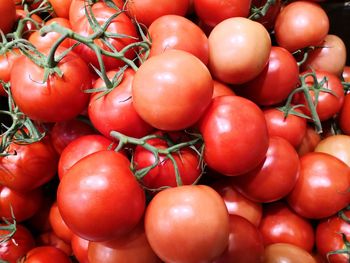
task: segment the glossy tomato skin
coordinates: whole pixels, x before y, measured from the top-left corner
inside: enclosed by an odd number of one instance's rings
[[[243,195],[249,199],[260,203],[277,201],[288,195],[288,194],[293,188],[298,178],[300,165],[299,162],[299,157],[296,151],[288,141],[280,137],[275,136],[271,136],[268,150],[267,151],[265,159],[262,164],[245,174],[232,178],[233,182],[237,188]]]
[[[321,136],[316,132],[314,127],[310,126],[307,126],[305,135],[304,136],[302,140],[297,149],[299,156],[302,156],[306,154],[307,153],[314,151],[314,150],[317,145],[321,140]]]
[[[19,259],[20,259],[30,250],[35,247],[35,242],[33,236],[29,230],[25,227],[17,223],[16,227],[16,231],[14,235],[10,241],[4,242],[0,244],[0,258],[10,263],[17,263]],[[9,234],[9,232],[4,230],[0,230],[0,235]]]
[[[0,55],[0,79],[5,82],[9,82],[10,80],[10,78],[12,67],[14,63],[21,55],[20,51],[17,49],[13,48],[13,49]],[[7,96],[7,94],[4,89],[2,84],[0,84],[0,95],[3,96]]]
[[[7,151],[13,154],[4,157],[0,157],[0,165],[2,169],[0,171],[0,184],[10,188],[15,191],[24,192],[30,191],[50,181],[54,176],[57,171],[57,165],[58,159],[57,155],[50,144],[44,140],[30,144],[22,145],[11,143]],[[12,153],[16,152],[16,154]]]
[[[268,63],[262,72],[257,77],[245,84],[243,86],[237,93],[242,96],[246,97],[261,106],[271,106],[283,102],[288,96],[297,86],[299,78],[299,69],[296,61],[292,55],[284,48],[273,46],[271,49],[270,55]]]
[[[13,0],[3,0],[1,1],[0,10],[0,17],[2,18],[0,22],[0,30],[5,34],[9,33],[11,31],[16,19],[16,9],[15,4]]]
[[[214,263],[225,263],[229,262],[242,263],[262,263],[264,255],[264,246],[261,234],[259,232],[258,228],[252,224],[244,218],[236,215],[230,215],[229,222],[230,229],[229,242],[228,246],[226,250],[219,258],[214,261]]]
[[[348,205],[350,197],[348,190],[350,186],[350,168],[344,163],[337,158],[325,153],[313,152],[307,154],[300,158],[301,167],[299,177],[294,188],[287,198],[289,204],[298,214],[307,218],[318,219],[331,216]]]
[[[291,244],[283,243],[277,243],[269,245],[265,248],[264,260],[264,263],[316,263],[316,261],[310,253],[303,249],[297,246]]]
[[[74,234],[73,234],[71,242],[72,249],[74,256],[78,259],[79,263],[89,263],[88,256],[88,251],[89,241],[82,238]]]
[[[316,230],[316,246],[318,251],[325,260],[327,257],[327,253],[338,250],[341,250],[345,248],[345,246],[341,232],[346,236],[348,241],[350,237],[350,227],[349,223],[344,220],[337,215],[332,216],[332,217],[325,219],[318,223]],[[345,263],[349,262],[349,255],[344,254],[333,255],[329,255],[328,260],[329,263]],[[345,217],[346,215],[349,219],[350,212],[348,211],[344,212]]]
[[[219,23],[226,19],[233,17],[247,17],[250,10],[251,0],[227,0],[223,1],[207,0],[193,0],[196,15],[207,25],[211,27],[215,27]]]
[[[315,46],[321,44],[325,37],[327,36],[329,28],[329,20],[326,13],[319,4],[306,1],[296,1],[284,7],[277,17],[275,27],[276,38],[278,45],[285,48],[291,52],[310,46]],[[303,24],[299,22],[303,20]]]
[[[197,58],[193,55],[187,52],[178,50],[168,50],[161,54],[150,58],[143,63],[135,75],[132,86],[132,94],[134,107],[139,115],[147,122],[154,127],[162,130],[173,131],[184,129],[189,127],[195,124],[209,105],[211,101],[213,92],[213,82],[209,71],[205,65]]]
[[[350,135],[350,98],[350,94],[347,94],[344,99],[344,102],[339,114],[339,120],[338,118],[339,125],[343,133],[347,135]]]
[[[52,228],[54,233],[61,239],[65,242],[69,244],[71,243],[72,235],[73,235],[72,231],[68,228],[66,224],[63,220],[60,213],[56,201],[51,207],[49,217],[50,224]]]
[[[288,205],[282,202],[275,202],[277,203],[268,204],[264,206],[263,217],[260,225],[259,230],[262,235],[264,242],[265,246],[276,243],[287,243],[292,244],[311,252],[313,248],[314,244],[314,231],[311,222],[297,214],[292,210],[288,206]]]
[[[150,56],[158,55],[162,53],[166,50],[173,49],[177,49],[186,51],[192,54],[201,60],[204,64],[208,64],[208,59],[209,53],[208,46],[209,46],[207,37],[201,28],[188,19],[184,17],[175,15],[166,15],[157,19],[151,24],[149,28],[149,32],[152,43],[150,51]]]
[[[257,166],[264,159],[268,148],[269,140],[268,133],[265,120],[262,112],[256,104],[244,98],[237,96],[222,96],[214,98],[211,104],[199,122],[199,128],[204,140],[205,145],[204,152],[204,159],[208,166],[216,171],[229,176],[236,176],[247,172]]]
[[[82,136],[76,139],[69,144],[67,146],[62,152],[59,159],[58,168],[58,173],[60,180],[74,164],[84,157],[95,152],[109,149],[110,146],[113,150],[113,142],[107,138],[101,135],[95,134],[97,135],[88,135]]]
[[[41,247],[36,247],[29,251],[26,256],[24,263],[42,263],[46,262],[59,263],[71,263],[71,261],[69,257],[61,250],[55,247],[51,246],[39,246]]]
[[[11,73],[11,89],[13,97],[20,110],[30,118],[34,120],[45,122],[51,122],[64,121],[73,118],[82,112],[88,104],[89,95],[83,91],[91,86],[91,78],[88,67],[82,59],[71,51],[57,65],[64,77],[60,77],[56,74],[51,74],[48,78],[46,82],[43,82],[44,78],[44,69],[38,66],[28,58],[24,56],[17,60],[14,64]],[[63,51],[61,48],[56,55]]]
[[[121,81],[118,86],[107,94],[102,96],[102,92],[95,93],[91,96],[88,108],[88,115],[94,127],[107,138],[111,138],[110,133],[112,131],[117,131],[128,136],[140,138],[150,133],[153,129],[149,124],[144,121],[136,111],[133,104],[132,89],[132,83],[134,79],[135,72],[131,69],[127,69],[124,73]],[[105,84],[101,78],[94,83],[94,88],[102,88]],[[111,80],[116,75],[118,71],[111,71],[106,74]]]
[[[209,36],[209,67],[213,77],[223,82],[231,84],[240,84],[249,81],[258,76],[258,75],[264,68],[268,62],[271,46],[271,39],[266,29],[260,23],[241,17],[233,17],[225,20],[218,24],[211,32]]]
[[[63,219],[69,228],[76,234],[85,239],[93,241],[104,241],[119,237],[128,233],[138,224],[144,212],[145,206],[145,193],[136,180],[130,169],[130,163],[128,159],[120,153],[106,150],[97,152],[87,156],[75,164],[61,180],[58,188],[57,197],[57,202],[59,210]]]
[[[229,234],[229,218],[226,207],[221,197],[210,187],[203,185],[187,185],[168,189],[158,192],[148,205],[145,216],[145,232],[148,240],[152,248],[161,259],[166,262],[187,262],[185,263],[210,262],[223,253],[228,244]]]
[[[306,132],[307,124],[306,119],[292,114],[289,114],[286,119],[283,112],[275,108],[268,108],[263,111],[267,125],[268,131],[270,136],[278,136],[284,138],[296,148],[300,145]]]

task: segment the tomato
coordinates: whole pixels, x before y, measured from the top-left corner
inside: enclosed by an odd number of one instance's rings
[[[43,196],[43,192],[40,188],[32,190],[33,191],[23,193],[17,192],[9,188],[0,185],[0,218],[5,218],[9,219],[12,218],[11,209],[15,218],[16,218],[16,222],[21,222],[33,216],[39,209],[42,203]]]
[[[330,90],[334,94],[324,91],[320,91],[318,97],[316,110],[320,120],[324,121],[331,118],[339,112],[343,104],[344,100],[344,93],[342,84],[340,80],[336,75],[329,73],[325,71],[315,71],[316,77],[319,84],[325,77],[327,80],[322,86],[322,88]],[[305,95],[301,93],[297,93],[293,99],[293,103],[298,104],[303,104],[307,106],[303,109],[306,113],[310,115],[308,106],[306,102]],[[314,86],[314,80],[311,75],[306,78],[306,84],[310,87]],[[311,96],[313,101],[315,102],[315,92],[311,90],[309,92]]]
[[[39,27],[44,23],[41,17],[38,15],[34,13],[35,14],[30,15],[31,20],[29,20],[27,19],[28,15],[28,11],[26,10],[20,9],[16,9],[16,20],[18,21],[24,19],[26,19],[24,23],[24,25],[20,33],[23,38],[28,38],[32,32],[37,30],[41,28]]]
[[[316,230],[316,246],[318,251],[322,256],[325,260],[327,257],[327,253],[336,251],[341,250],[345,248],[345,246],[342,234],[344,234],[349,241],[350,237],[350,227],[349,223],[345,221],[337,215],[325,219],[318,223]],[[332,263],[345,263],[349,262],[349,256],[345,253],[335,255],[329,255],[327,262]],[[347,211],[343,214],[349,218],[350,214],[350,211]]]
[[[271,136],[268,150],[267,151],[265,159],[262,164],[261,164],[248,173],[232,178],[233,182],[239,191],[247,198],[256,202],[271,202],[279,200],[286,196],[293,188],[299,176],[299,157],[296,151],[288,141],[280,137],[275,136]]]
[[[24,263],[42,263],[46,262],[57,263],[71,263],[71,261],[67,255],[61,250],[55,247],[51,246],[40,246],[34,248],[28,252],[24,261]]]
[[[348,205],[350,198],[350,194],[348,190],[350,186],[350,170],[348,166],[337,158],[325,153],[313,152],[305,155],[300,158],[301,167],[299,177],[295,186],[287,199],[290,206],[299,214],[307,218],[318,219],[327,217],[334,214]]]
[[[247,17],[250,11],[251,0],[227,0],[223,1],[207,0],[194,0],[194,6],[196,15],[206,24],[211,27],[215,26],[219,23],[226,19],[234,17]]]
[[[344,102],[339,114],[339,125],[343,133],[347,135],[350,135],[350,98],[350,94],[347,94],[344,99]]]
[[[173,49],[177,49],[189,52],[201,60],[204,64],[208,64],[208,58],[209,54],[208,47],[208,41],[207,37],[201,28],[188,19],[184,17],[175,15],[166,15],[157,19],[151,24],[149,28],[149,32],[152,43],[150,51],[150,56],[158,55],[162,53],[166,50]]]
[[[229,262],[242,263],[262,263],[264,254],[264,246],[261,235],[256,227],[244,218],[239,216],[234,215],[230,215],[229,222],[230,229],[229,242],[228,246],[226,250],[219,258],[214,261],[214,263],[225,263]]]
[[[15,22],[16,18],[16,9],[15,4],[13,0],[1,0],[0,5],[0,18],[1,16],[0,25],[0,30],[5,34],[11,32]]]
[[[316,132],[314,127],[308,126],[307,126],[305,135],[304,136],[300,144],[297,149],[299,156],[302,156],[309,152],[313,152],[318,143],[322,140],[321,139],[320,135]]]
[[[54,233],[61,239],[65,242],[69,244],[71,241],[73,233],[72,232],[67,226],[65,222],[63,220],[61,216],[60,212],[58,208],[57,203],[54,203],[51,207],[49,216],[49,220]]]
[[[106,150],[93,153],[80,160],[70,169],[60,182],[57,193],[57,202],[59,210],[64,221],[73,232],[83,238],[92,241],[104,241],[119,237],[128,233],[138,224],[144,212],[145,206],[145,193],[136,180],[130,169],[130,163],[128,159],[120,153]]]
[[[238,17],[227,19],[217,25],[211,32],[209,36],[209,67],[211,72],[215,78],[223,82],[233,84],[240,84],[249,81],[258,76],[258,75],[264,68],[267,65],[271,48],[271,40],[267,31],[260,23],[252,21],[246,18]]]
[[[89,263],[88,256],[88,251],[89,241],[82,238],[74,234],[72,236],[71,244],[74,256],[76,257],[79,262],[80,263]]]
[[[91,10],[87,9],[89,14],[85,15],[84,8],[85,5],[83,0],[74,0],[71,5],[69,18],[73,31],[83,36],[87,37],[95,33],[88,20],[87,15],[93,16],[100,26],[104,24],[109,18],[116,15],[119,11],[113,8],[107,6],[106,2],[98,2],[92,5]],[[128,45],[136,42],[138,38],[138,34],[134,25],[128,16],[123,11],[113,18],[105,31],[105,33],[116,34],[122,35],[119,37],[109,37],[103,36],[94,40],[94,43],[100,47],[100,48],[111,52],[115,50],[120,51]],[[100,68],[100,66],[95,51],[86,45],[82,44],[74,48],[74,51],[79,54],[88,64],[92,64],[95,68]],[[102,57],[106,71],[117,69],[125,64],[122,60],[104,55]],[[131,49],[125,53],[125,57],[132,60],[136,54],[135,50]],[[105,40],[108,44],[104,43]]]
[[[174,15],[185,16],[190,5],[190,0],[179,0],[175,1],[167,0],[131,0],[127,2],[127,10],[130,16],[134,18],[137,22],[149,27],[156,19],[165,15]]]
[[[267,126],[270,136],[278,136],[283,138],[290,142],[294,147],[298,147],[302,141],[305,135],[307,126],[306,119],[289,113],[285,119],[284,112],[274,108],[268,108],[263,111],[266,120]]]
[[[210,262],[223,253],[228,244],[229,234],[229,216],[224,202],[218,193],[208,186],[202,185],[188,185],[166,189],[156,194],[147,207],[145,217],[145,230],[146,236],[152,248],[161,259],[166,262],[184,262],[189,263],[206,262]]]
[[[342,77],[343,77],[345,82],[350,82],[350,66],[345,66],[343,69]]]
[[[349,149],[350,145],[350,136],[344,135],[339,135],[341,134],[337,135],[330,136],[320,141],[317,145],[314,151],[317,152],[322,152],[327,153],[341,160],[349,166],[350,166],[350,153]]]
[[[50,0],[48,1],[53,9],[54,13],[59,17],[62,18],[69,18],[69,10],[72,0]]]
[[[284,48],[272,46],[271,50],[269,60],[267,65],[261,73],[255,78],[242,86],[237,92],[240,95],[248,98],[259,105],[268,106],[278,104],[284,101],[288,96],[297,86],[299,78],[299,69],[296,61],[292,55]]]
[[[106,263],[127,262],[140,262],[140,260],[145,263],[157,263],[161,262],[151,248],[145,234],[143,224],[141,224],[125,237],[104,242],[89,242],[88,249],[88,257],[89,263],[98,263],[102,262]]]
[[[95,152],[104,150],[108,150],[110,146],[113,146],[113,142],[101,135],[88,135],[82,136],[74,140],[63,150],[59,160],[58,167],[58,173],[60,180],[74,164],[84,157]]]
[[[255,20],[265,26],[266,29],[270,31],[273,30],[276,19],[281,9],[282,1],[280,0],[275,0],[273,4],[271,4],[266,14],[260,18],[259,18]],[[266,4],[267,0],[252,0],[252,6],[259,8],[263,7]]]
[[[212,98],[213,90],[213,82],[210,73],[204,64],[197,58],[188,52],[177,50],[168,50],[161,54],[150,58],[143,63],[135,75],[132,86],[132,95],[134,107],[139,115],[147,122],[154,127],[163,130],[179,130],[187,128],[197,122],[210,103]]]
[[[44,140],[30,144],[22,145],[24,144],[17,144],[11,143],[7,150],[11,154],[0,158],[0,184],[10,188],[15,191],[26,192],[34,189],[50,181],[55,175],[57,171],[57,165],[58,159],[56,154],[49,143],[44,138]]]
[[[91,79],[88,67],[82,59],[71,51],[57,65],[63,74],[61,78],[56,74],[50,74],[46,82],[44,82],[44,69],[37,65],[24,55],[14,63],[11,73],[11,89],[14,100],[22,112],[30,118],[34,120],[45,122],[51,122],[64,121],[73,118],[82,112],[87,105],[89,99],[89,95],[83,92],[86,88],[91,88]],[[64,51],[60,49],[55,54],[59,54]]]
[[[235,95],[234,91],[227,85],[219,81],[215,80],[213,80],[214,86],[213,85],[214,91],[213,89],[213,94],[212,98],[219,97],[217,96],[231,95]]]
[[[310,252],[312,251],[314,244],[314,231],[311,222],[297,214],[288,207],[285,203],[281,202],[276,202],[274,203],[265,205],[264,207],[262,220],[260,225],[259,230],[262,235],[264,242],[265,246],[276,243],[287,243],[295,245]]]
[[[342,39],[335,35],[330,34],[325,37],[322,43],[320,48],[316,48],[315,50],[310,52],[307,60],[303,65],[303,69],[307,71],[310,67],[311,69],[316,70],[326,71],[335,75],[339,77],[342,73],[346,62],[346,47]]]
[[[266,247],[265,246],[264,263],[316,263],[315,259],[312,256],[312,255],[303,249],[291,244],[281,243],[275,243],[277,244],[272,244]]]
[[[329,20],[326,13],[319,4],[306,1],[298,1],[289,4],[283,8],[277,17],[275,25],[275,32],[278,45],[286,49],[291,52],[310,46],[320,45],[327,35],[329,28]]]
[[[266,124],[263,113],[256,104],[244,98],[237,96],[222,96],[214,98],[210,106],[204,114],[199,123],[199,128],[203,138],[205,146],[204,151],[204,159],[208,166],[216,171],[229,176],[236,176],[247,172],[257,166],[264,159],[268,148],[269,140]]]
[[[64,252],[67,256],[71,256],[72,254],[72,249],[69,243],[67,243],[60,238],[52,231],[48,232],[47,232],[40,234],[36,240],[36,245],[39,246],[52,246]]]
[[[0,259],[10,263],[17,263],[19,259],[23,257],[30,249],[34,248],[35,244],[34,238],[29,230],[25,227],[17,223],[16,227],[16,231],[12,238],[8,241],[0,243]],[[0,230],[0,235],[5,235],[10,233],[5,230]]]
[[[14,48],[7,52],[0,54],[0,80],[4,81],[5,82],[9,82],[10,80],[10,76],[13,64],[21,55],[20,51],[18,49]],[[7,94],[4,89],[2,84],[0,82],[0,95],[3,96],[7,96]]]
[[[137,137],[142,137],[148,134],[153,128],[142,119],[138,113],[137,113],[133,104],[132,89],[132,84],[135,73],[132,69],[127,69],[122,76],[121,83],[107,94],[103,95],[103,92],[99,92],[95,93],[91,96],[88,108],[88,114],[93,126],[107,138],[111,138],[110,132],[114,130],[122,133],[128,136]],[[100,88],[106,86],[101,78],[94,83],[94,88]],[[117,71],[111,71],[106,74],[111,80],[116,76]]]
[[[223,199],[227,208],[229,215],[235,215],[240,216],[246,219],[257,227],[260,223],[262,215],[262,204],[254,202],[246,198],[242,195],[239,192],[235,187],[235,185],[229,180],[226,177],[225,179],[217,181],[210,185],[214,190],[218,192]]]

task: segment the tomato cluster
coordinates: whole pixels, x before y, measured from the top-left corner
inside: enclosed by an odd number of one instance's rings
[[[318,1],[246,0],[126,0],[24,0],[0,0],[0,28],[2,35],[0,46],[0,262],[105,263],[131,262],[212,263],[309,263],[344,263],[350,261],[350,93],[350,67],[346,67],[346,48],[342,39],[329,33],[329,18]]]

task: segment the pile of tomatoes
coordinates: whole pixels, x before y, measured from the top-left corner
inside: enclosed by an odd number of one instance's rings
[[[246,0],[127,0],[47,0],[0,0],[0,104],[1,128],[0,157],[0,262],[151,263],[155,262],[188,263],[286,263],[344,263],[350,261],[350,93],[350,68],[346,66],[346,48],[342,39],[329,33],[329,18],[318,1]]]

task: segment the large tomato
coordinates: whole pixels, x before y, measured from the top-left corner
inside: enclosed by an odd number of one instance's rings
[[[16,18],[16,9],[15,4],[13,0],[1,0],[0,5],[0,15],[1,19],[0,20],[0,30],[5,34],[11,32],[12,28],[14,25]]]
[[[48,0],[48,1],[53,9],[54,12],[58,17],[63,18],[69,18],[69,11],[72,0]]]
[[[205,145],[204,152],[204,158],[209,167],[225,175],[234,176],[245,173],[257,166],[264,159],[268,148],[269,138],[264,115],[257,105],[247,99],[237,96],[222,96],[214,98],[210,106],[204,114],[199,124],[199,128],[204,140]]]
[[[223,82],[234,84],[240,84],[249,81],[258,76],[258,75],[264,68],[268,62],[271,46],[271,40],[267,31],[260,23],[252,21],[246,18],[238,17],[227,19],[218,24],[211,32],[209,36],[209,68],[214,77]]]
[[[305,155],[300,158],[301,167],[299,177],[295,186],[287,199],[290,206],[300,215],[309,218],[316,219],[328,217],[334,214],[349,204],[350,196],[350,169],[346,164],[335,157],[325,153],[313,152]]]
[[[288,141],[280,137],[275,136],[271,136],[269,145],[264,162],[248,173],[232,178],[233,181],[239,191],[248,198],[257,202],[271,202],[279,200],[288,195],[288,194],[293,188],[299,176],[299,157],[296,151]]]
[[[157,193],[148,205],[145,216],[145,230],[147,238],[152,248],[155,252],[163,261],[168,262],[178,263],[182,262],[187,263],[210,262],[223,253],[228,244],[229,234],[229,216],[225,205],[220,195],[211,188],[204,185],[188,185],[167,189]]]
[[[304,136],[302,140],[297,149],[299,156],[302,156],[309,152],[313,152],[318,143],[321,141],[321,136],[316,132],[314,127],[310,126],[307,126],[305,135]]]
[[[81,58],[72,52],[69,52],[57,65],[63,75],[61,77],[55,73],[50,74],[47,80],[44,82],[44,69],[37,65],[27,57],[23,56],[14,63],[11,73],[11,89],[13,97],[20,110],[30,118],[34,120],[45,122],[54,122],[67,120],[73,118],[82,112],[88,104],[89,96],[84,90],[91,87],[91,78],[89,68]],[[60,48],[56,54],[59,54],[64,51]]]
[[[184,129],[196,123],[211,102],[213,91],[213,82],[210,73],[204,64],[197,58],[193,55],[187,52],[178,50],[168,50],[161,54],[150,58],[143,63],[135,75],[132,87],[132,95],[134,107],[139,115],[147,122],[158,129],[167,130],[179,130]]]
[[[145,206],[145,193],[136,180],[130,169],[130,163],[128,159],[120,153],[106,150],[93,153],[82,159],[73,166],[61,180],[57,192],[57,202],[59,210],[63,219],[69,228],[76,234],[85,239],[93,241],[104,241],[119,237],[128,233],[139,223],[144,212]]]
[[[313,46],[320,45],[328,33],[329,27],[329,20],[326,13],[319,4],[306,1],[296,1],[284,7],[277,17],[275,25],[275,32],[278,45],[287,49],[288,51],[293,52],[299,49],[305,48],[309,46]]]
[[[291,244],[283,243],[274,243],[276,244],[272,244],[265,247],[264,262],[265,263],[316,263],[316,261],[310,253],[303,249],[297,246]]]

